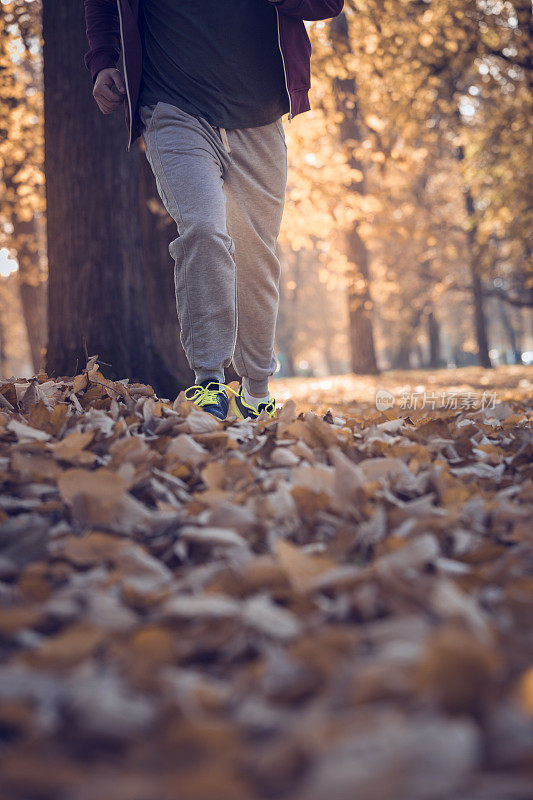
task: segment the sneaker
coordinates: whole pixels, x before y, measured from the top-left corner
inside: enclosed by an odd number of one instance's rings
[[[262,410],[266,411],[269,417],[273,417],[275,412],[275,398],[271,398],[266,402],[259,403],[257,409],[253,406],[247,403],[243,396],[242,385],[242,381],[238,383],[238,392],[233,388],[231,384],[225,386],[233,393],[229,402],[229,410],[239,419],[243,419],[248,418],[253,419],[257,419]]]
[[[185,397],[212,415],[221,420],[225,419],[228,411],[229,403],[229,399],[226,390],[226,385],[215,380],[208,378],[193,385],[185,390]]]

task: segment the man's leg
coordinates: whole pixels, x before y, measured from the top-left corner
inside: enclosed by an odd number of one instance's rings
[[[224,367],[231,363],[235,345],[237,321],[236,298],[235,245],[227,230],[226,219],[226,198],[222,177],[226,155],[217,133],[205,122],[169,104],[161,102],[154,106],[143,106],[139,112],[145,127],[143,134],[147,157],[154,173],[159,194],[168,212],[176,222],[179,236],[168,246],[175,263],[175,282],[178,316],[181,328],[181,341],[197,382],[211,376],[224,383]]]
[[[243,377],[243,384],[250,394],[259,397],[268,395],[268,378],[275,373],[276,361],[274,353],[275,330],[279,304],[279,284],[281,268],[276,248],[283,213],[287,176],[287,150],[282,119],[265,126],[226,130],[231,151],[230,163],[225,174],[225,187],[227,198],[227,229],[235,244],[235,258],[237,274],[238,329],[233,363],[238,374]]]

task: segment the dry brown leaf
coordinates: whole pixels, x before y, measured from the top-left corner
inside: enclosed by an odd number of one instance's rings
[[[58,459],[72,463],[87,464],[91,464],[96,460],[96,456],[92,453],[84,451],[94,439],[94,431],[81,432],[75,431],[65,436],[60,442],[50,447]]]
[[[324,574],[335,567],[335,562],[324,556],[309,556],[301,549],[284,540],[278,539],[275,544],[274,548],[283,570],[294,588],[300,592],[308,592],[316,582],[316,578]]]
[[[496,681],[503,665],[501,656],[493,647],[476,639],[470,631],[450,626],[438,630],[427,640],[426,649],[415,673],[415,680],[418,691],[429,693],[445,710],[450,712],[480,714],[494,697],[497,687]]]
[[[98,627],[91,625],[81,624],[72,626],[63,631],[44,640],[42,644],[34,650],[29,652],[24,659],[29,665],[49,669],[55,669],[62,670],[82,661],[92,655],[105,638],[105,632]]]
[[[3,735],[2,774],[10,799],[42,796],[75,800],[175,800],[177,785],[186,799],[307,800],[368,798],[374,800],[523,800],[531,753],[531,518],[533,503],[531,383],[526,367],[384,374],[378,379],[398,397],[414,381],[438,392],[455,379],[454,390],[498,388],[503,400],[493,409],[375,411],[376,378],[368,376],[278,380],[286,396],[274,419],[219,422],[182,397],[163,402],[148,385],[107,380],[95,356],[79,376],[54,380],[46,374],[0,382],[0,728]]]

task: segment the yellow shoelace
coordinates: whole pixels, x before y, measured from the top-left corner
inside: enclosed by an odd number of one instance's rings
[[[241,402],[245,407],[250,409],[256,413],[256,415],[260,413],[256,407],[251,405],[247,403],[242,394],[234,390],[230,385],[225,385],[225,388],[230,391],[239,398]],[[273,417],[275,410],[275,398],[271,398],[264,407],[264,409],[267,413],[269,417]]]
[[[276,409],[275,408],[275,399],[272,398],[272,399],[268,401],[263,410],[265,410],[267,413],[269,417],[273,417]]]
[[[198,384],[192,386],[185,390],[185,397],[200,406],[215,404],[218,402],[218,396],[220,393],[225,391],[226,386],[215,381],[212,381],[204,387]],[[190,397],[187,393],[194,389],[194,394]],[[213,386],[218,387],[215,389],[209,389]]]

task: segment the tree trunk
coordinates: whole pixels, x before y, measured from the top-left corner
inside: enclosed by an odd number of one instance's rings
[[[13,236],[17,249],[18,275],[19,292],[27,333],[31,359],[35,373],[42,368],[45,355],[47,322],[46,320],[47,288],[39,263],[41,256],[41,239],[38,228],[40,222],[34,217],[28,221],[21,221],[15,213],[12,218],[13,230]]]
[[[347,254],[349,262],[352,266],[348,278],[347,300],[348,306],[350,352],[352,371],[357,374],[379,374],[376,360],[371,312],[373,305],[370,297],[368,263],[368,256],[366,248],[356,228],[347,235]]]
[[[486,368],[492,367],[489,351],[487,328],[484,306],[484,291],[480,272],[479,255],[479,249],[477,237],[477,231],[478,227],[475,212],[474,199],[469,186],[465,186],[465,203],[467,215],[470,223],[467,234],[467,242],[468,252],[467,257],[471,278],[472,293],[474,312],[474,326],[478,350],[478,358],[480,365]],[[458,161],[464,161],[464,150],[461,144],[456,150]]]
[[[159,392],[160,366],[154,356],[144,280],[139,199],[139,153],[125,150],[127,136],[122,105],[110,116],[102,115],[93,100],[90,76],[83,63],[83,55],[87,48],[83,4],[64,0],[43,0],[45,142],[45,166],[47,197],[47,228],[49,275],[47,371],[54,376],[72,375],[85,364],[85,345],[90,356],[97,354],[107,376],[151,383]],[[169,374],[164,367],[163,379]]]
[[[0,307],[0,374],[1,376],[5,375],[6,361],[6,349],[5,330],[3,320],[3,308]]]
[[[353,228],[346,236],[346,254],[351,267],[348,277],[347,297],[349,320],[349,336],[352,371],[357,374],[379,374],[375,352],[372,319],[373,304],[371,299],[368,251],[355,223]],[[351,76],[343,79],[335,77],[333,81],[333,89],[337,110],[342,119],[339,125],[339,136],[341,143],[345,141],[360,141],[362,137],[358,117],[359,111],[356,80]],[[351,54],[351,46],[346,16],[342,13],[330,21],[329,27],[332,46],[339,56]],[[364,180],[348,186],[347,192],[365,194],[366,188]],[[351,154],[348,162],[352,168],[364,173],[363,164]]]
[[[492,367],[489,351],[486,320],[484,310],[484,299],[482,282],[477,265],[475,255],[471,253],[470,266],[474,311],[474,320],[479,362],[483,367],[488,368]],[[469,230],[469,240],[472,238]]]
[[[428,366],[431,368],[438,368],[442,366],[441,346],[440,335],[440,325],[433,311],[429,311],[427,318],[427,325],[429,345],[429,362]]]
[[[513,364],[519,364],[522,362],[521,353],[521,348],[519,347],[517,335],[507,310],[506,306],[502,300],[498,298],[496,301],[498,306],[501,322],[509,341],[509,343],[513,356]]]
[[[10,157],[2,165],[2,180],[5,190],[5,214],[13,226],[9,237],[11,245],[16,252],[19,294],[26,327],[31,359],[35,372],[41,368],[46,344],[46,273],[41,262],[45,246],[45,226],[42,213],[36,208],[35,197],[29,208],[27,195],[22,194],[28,189],[28,185],[16,178],[25,167],[34,166],[35,155],[30,149],[27,134],[29,127],[28,117],[37,106],[27,106],[28,98],[20,92],[20,86],[17,82],[22,74],[28,81],[28,87],[37,92],[41,87],[41,77],[39,63],[31,54],[29,42],[25,40],[21,59],[17,56],[18,67],[17,74],[2,70],[2,59],[10,59],[10,40],[6,35],[0,45],[0,72],[3,78],[2,97],[6,116],[0,125],[0,138],[10,139],[11,134],[9,121],[26,104],[24,122],[21,133],[20,122],[17,126],[22,145],[10,151]],[[0,32],[7,32],[8,26],[5,9],[0,2]],[[43,199],[42,190],[33,186],[33,192],[39,192],[39,202]],[[27,8],[29,14],[36,13]]]
[[[276,339],[283,357],[283,377],[293,376],[295,372],[295,361],[294,344],[296,331],[298,300],[298,296],[300,285],[300,279],[302,251],[291,251],[290,256],[291,260],[290,265],[287,257],[281,251],[282,275],[279,286],[280,300],[276,331]],[[294,283],[295,287],[290,293],[287,287],[288,280],[287,272]]]
[[[391,359],[391,369],[400,370],[407,370],[411,368],[411,364],[410,360],[412,345],[410,339],[402,339],[393,352]]]
[[[31,360],[33,365],[34,372],[38,372],[44,366],[46,339],[47,286],[44,282],[34,285],[21,280],[19,284],[19,291],[29,343]]]

